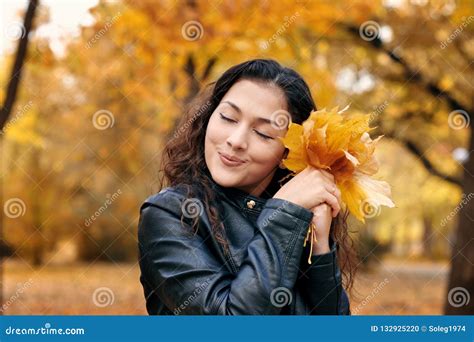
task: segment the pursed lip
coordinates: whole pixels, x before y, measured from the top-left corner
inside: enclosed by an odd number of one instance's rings
[[[226,154],[227,153],[218,152],[220,155],[231,161],[240,163],[244,163],[245,161],[236,157]]]

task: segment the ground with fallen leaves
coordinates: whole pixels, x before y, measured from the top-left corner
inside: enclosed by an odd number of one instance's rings
[[[145,303],[141,286],[139,282],[139,269],[137,264],[116,264],[104,263],[65,265],[49,265],[43,268],[33,269],[28,265],[15,260],[9,260],[4,263],[4,314],[9,315],[88,315],[146,315]],[[442,314],[446,293],[446,282],[449,267],[446,263],[421,262],[394,260],[386,260],[375,265],[372,271],[362,271],[358,273],[355,290],[351,297],[351,306],[353,314],[366,315],[437,315]]]

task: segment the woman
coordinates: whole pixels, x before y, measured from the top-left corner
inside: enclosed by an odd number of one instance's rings
[[[347,212],[340,215],[340,194],[330,173],[309,167],[294,177],[281,163],[288,152],[278,137],[284,137],[289,122],[302,123],[316,107],[306,83],[296,72],[271,60],[256,59],[234,66],[228,70],[214,83],[210,85],[184,118],[173,138],[166,144],[162,163],[163,171],[162,186],[166,183],[168,187],[147,199],[141,207],[138,236],[141,277],[148,314],[196,314],[227,315],[242,314],[299,315],[350,314],[348,297],[342,286],[342,279],[338,261],[342,260],[342,269],[348,289],[352,286],[353,256],[346,225]],[[312,220],[318,224],[309,264],[310,248],[303,243]]]

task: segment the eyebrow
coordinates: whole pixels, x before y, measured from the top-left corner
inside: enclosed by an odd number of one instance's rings
[[[226,100],[227,101],[223,101],[220,103],[225,103],[229,105],[239,113],[242,114],[242,111],[237,105],[230,101]],[[255,119],[259,122],[262,122],[270,124],[272,123],[272,120],[262,117],[258,117]]]

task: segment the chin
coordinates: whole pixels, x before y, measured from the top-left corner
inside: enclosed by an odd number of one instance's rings
[[[226,187],[234,187],[239,185],[239,181],[234,177],[231,177],[223,175],[219,172],[218,174],[212,174],[213,180],[218,184],[221,186]]]

